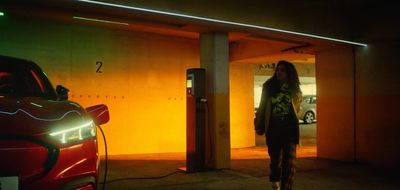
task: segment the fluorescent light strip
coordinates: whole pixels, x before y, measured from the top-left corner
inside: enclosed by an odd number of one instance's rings
[[[125,25],[129,25],[128,23],[113,21],[98,19],[92,18],[88,18],[76,16],[73,16],[74,19],[83,20],[89,21],[100,22],[105,23],[116,24]]]
[[[239,26],[265,30],[278,32],[292,34],[296,35],[309,37],[314,38],[321,39],[338,42],[355,45],[367,47],[367,44],[338,39],[322,36],[304,33],[285,30],[273,28],[254,25],[234,22],[221,20],[202,17],[188,15],[168,12],[142,8],[117,4],[103,2],[90,0],[77,0],[77,1],[89,3],[114,7],[127,9],[147,12],[160,14],[180,17],[193,19],[197,20],[208,21],[218,23],[226,24],[235,26]]]

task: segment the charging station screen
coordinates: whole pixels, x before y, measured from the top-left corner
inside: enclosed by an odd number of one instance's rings
[[[193,88],[192,79],[187,79],[187,83],[186,81],[187,88],[192,88],[192,86]]]

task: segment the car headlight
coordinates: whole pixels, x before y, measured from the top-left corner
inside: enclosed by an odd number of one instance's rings
[[[52,132],[49,134],[52,138],[57,140],[63,144],[80,141],[86,139],[93,137],[96,135],[96,127],[93,121],[89,121],[89,122],[74,126],[69,126],[71,127],[61,129],[57,131]]]

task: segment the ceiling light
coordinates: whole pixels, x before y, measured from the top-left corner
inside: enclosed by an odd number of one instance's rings
[[[90,18],[75,16],[72,17],[75,19],[82,20],[91,21],[98,22],[107,23],[114,24],[125,25],[129,25],[128,23],[113,21],[100,19]]]
[[[367,44],[333,38],[322,36],[304,33],[285,30],[274,28],[255,25],[241,23],[221,20],[203,17],[189,15],[162,11],[137,7],[111,3],[104,2],[91,0],[75,0],[78,1],[83,2],[100,5],[108,6],[112,7],[128,9],[133,10],[146,12],[159,14],[179,17],[192,19],[196,20],[207,21],[217,23],[225,24],[233,26],[237,26],[249,28],[258,29],[277,32],[291,34],[308,37],[320,39],[337,42],[355,45],[367,47]]]

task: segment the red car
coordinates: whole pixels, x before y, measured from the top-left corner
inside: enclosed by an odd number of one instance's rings
[[[4,56],[0,56],[0,189],[14,190],[35,189],[96,189],[98,185],[99,157],[96,136],[96,126],[108,122],[109,118],[108,108],[104,105],[97,105],[85,109],[77,103],[67,100],[68,89],[58,85],[56,91],[46,76],[36,63],[21,59]]]

